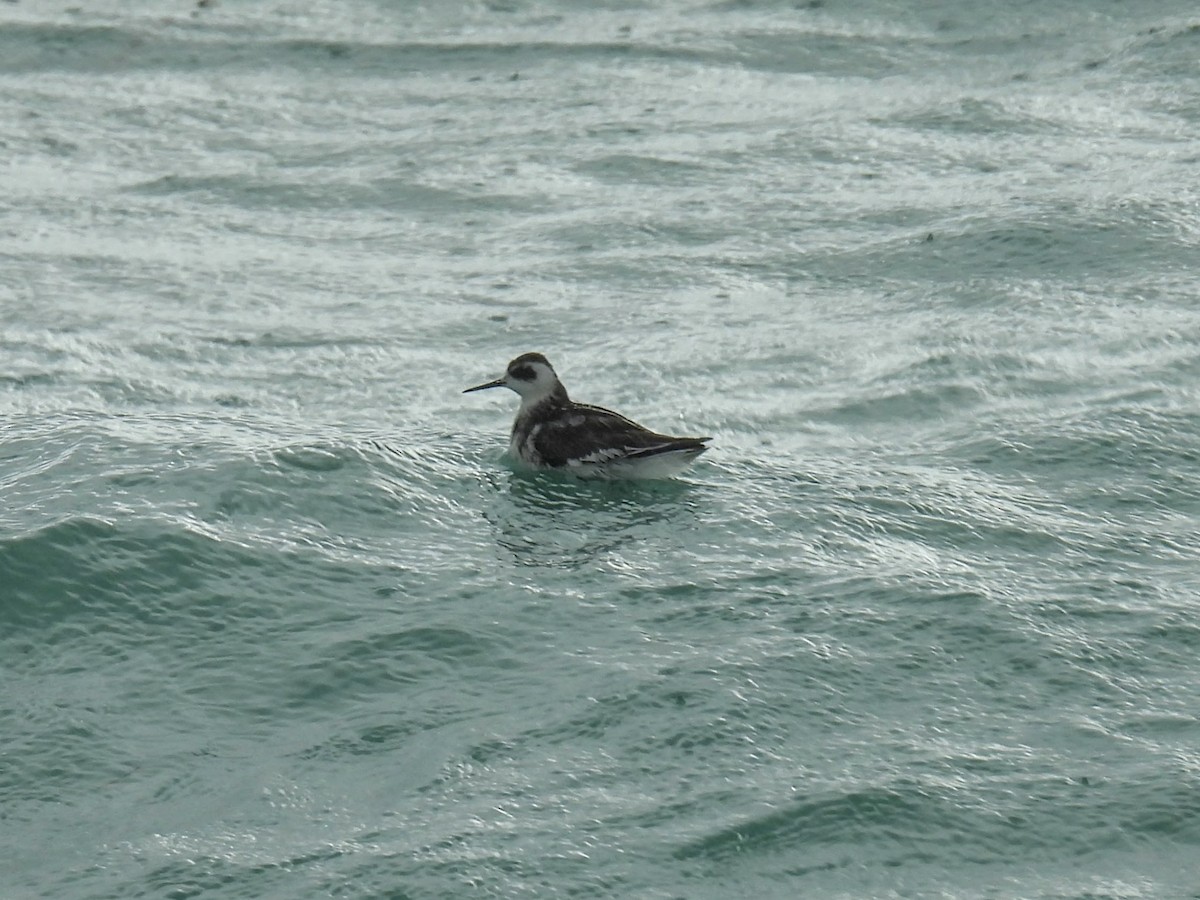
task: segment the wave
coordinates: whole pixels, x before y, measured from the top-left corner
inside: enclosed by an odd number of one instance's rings
[[[179,37],[167,31],[127,26],[36,24],[11,23],[0,27],[0,72],[21,73],[44,71],[109,74],[115,72],[150,70],[268,70],[280,67],[296,67],[310,70],[335,68],[364,75],[441,71],[502,70],[495,78],[511,79],[513,67],[528,67],[569,56],[573,59],[708,59],[712,54],[686,48],[618,40],[495,40],[466,38],[457,42],[432,40],[385,42],[274,37],[251,32],[249,37],[236,39],[198,27]]]

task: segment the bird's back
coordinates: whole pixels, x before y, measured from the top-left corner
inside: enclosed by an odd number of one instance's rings
[[[684,467],[706,449],[707,437],[680,437],[654,432],[611,410],[601,407],[569,401],[533,409],[514,424],[513,449],[527,464],[565,468],[580,474],[661,477]],[[652,467],[651,459],[661,456]]]

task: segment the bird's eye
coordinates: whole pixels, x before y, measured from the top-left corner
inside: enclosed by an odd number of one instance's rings
[[[520,366],[511,370],[511,376],[519,380],[531,382],[536,380],[536,373],[532,366]]]

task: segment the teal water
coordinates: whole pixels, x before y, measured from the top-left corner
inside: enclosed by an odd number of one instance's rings
[[[1200,16],[1186,3],[629,2],[81,4],[21,2],[0,5],[0,729],[0,898],[844,897],[1169,898],[1200,897],[1200,267]],[[576,399],[611,406],[661,430],[715,435],[712,452],[668,483],[586,483],[516,472],[502,457],[516,397],[460,394],[530,349],[547,353]]]

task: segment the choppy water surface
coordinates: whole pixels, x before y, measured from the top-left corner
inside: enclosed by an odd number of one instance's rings
[[[1191,4],[731,3],[89,3],[75,7],[23,0],[0,8],[0,672],[0,820],[6,897],[1120,897],[1200,897],[1200,609],[1200,312],[1199,17]],[[527,350],[546,352],[577,399],[610,405],[658,429],[715,435],[714,450],[670,483],[579,483],[515,472],[501,458],[515,397],[460,394]]]

